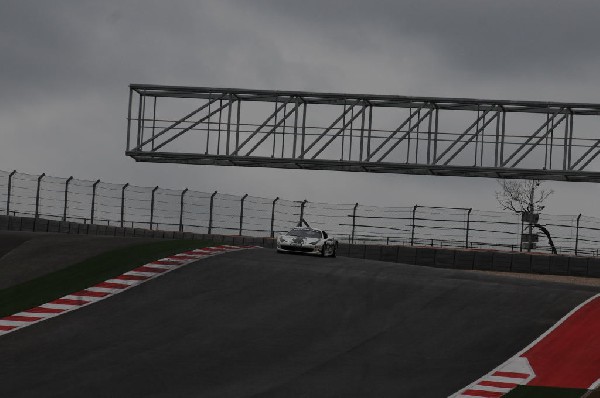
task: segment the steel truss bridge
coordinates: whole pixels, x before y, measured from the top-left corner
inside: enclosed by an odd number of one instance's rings
[[[236,166],[406,174],[600,182],[600,104],[375,95],[167,86],[132,84],[130,88],[126,154],[137,161],[229,166]]]

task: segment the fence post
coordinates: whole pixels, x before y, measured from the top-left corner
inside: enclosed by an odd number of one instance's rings
[[[38,177],[37,184],[36,197],[35,214],[33,230],[35,231],[36,229],[37,220],[39,216],[39,205],[40,193],[41,181],[45,175],[45,173],[43,173]]]
[[[12,179],[15,173],[16,175],[16,170],[14,170],[9,174],[8,185],[7,199],[6,208],[6,215],[9,216],[10,210],[10,200],[11,196],[12,180]]]
[[[245,194],[242,198],[241,200],[240,209],[239,229],[239,231],[238,235],[240,236],[242,235],[243,225],[244,206],[244,202],[248,195],[249,194]]]
[[[522,214],[523,214],[521,211],[521,227],[519,235],[520,242],[519,247],[519,252],[522,252],[523,250],[523,244],[522,239],[524,224],[524,220]]]
[[[576,221],[576,231],[575,250],[575,256],[579,255],[578,254],[578,245],[579,229],[581,214],[579,214]]]
[[[415,225],[415,215],[416,211],[419,206],[417,205],[416,204],[413,208],[412,217],[412,221],[411,242],[411,246],[414,246]]]
[[[279,199],[279,197],[278,197],[274,199],[272,203],[272,209],[270,231],[270,237],[273,238],[274,238],[274,227],[275,211],[275,207],[276,203]]]
[[[36,198],[35,213],[35,218],[36,220],[39,216],[39,205],[40,193],[41,181],[45,175],[45,173],[43,173],[38,177],[37,182]]]
[[[467,216],[466,231],[465,244],[465,248],[469,249],[469,239],[470,221],[470,215],[472,211],[472,208],[469,208],[468,211]]]
[[[210,199],[209,220],[208,233],[209,235],[212,234],[213,218],[213,210],[214,198],[217,193],[217,191],[216,191],[211,195]]]
[[[351,242],[353,245],[355,237],[356,217],[356,213],[359,203],[356,203],[354,206],[353,210],[352,219],[352,227]]]
[[[100,179],[98,179],[93,185],[92,201],[91,205],[90,224],[93,224],[94,222],[94,217],[95,203],[95,199],[97,186],[100,182]]]
[[[73,178],[73,176],[70,176],[66,181],[65,185],[64,198],[64,206],[63,217],[63,221],[66,221],[67,217],[68,201],[68,189],[69,185]]]
[[[188,190],[188,188],[185,188],[182,192],[180,200],[180,209],[179,228],[179,232],[183,232],[183,217],[184,201],[184,197],[186,193]]]
[[[155,201],[155,194],[156,190],[160,187],[156,186],[157,187],[153,188],[151,195],[151,203],[150,222],[150,230],[154,229],[153,228],[154,207]]]
[[[123,228],[124,224],[124,216],[125,196],[125,191],[126,189],[129,185],[129,183],[125,183],[122,188],[121,203],[121,210],[120,227]]]
[[[304,220],[304,211],[305,205],[307,202],[306,198],[302,203],[301,201],[301,209],[300,218],[298,226],[302,226],[302,224]]]

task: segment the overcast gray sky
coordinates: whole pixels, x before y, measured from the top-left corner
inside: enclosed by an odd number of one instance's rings
[[[369,1],[286,0],[142,1],[58,1],[0,0],[0,169],[113,182],[229,193],[334,202],[400,206],[416,204],[498,209],[494,199],[495,181],[486,179],[412,176],[136,163],[124,155],[128,84],[135,83],[409,95],[590,102],[598,102],[600,55],[596,38],[600,37],[600,1],[511,0]],[[548,183],[556,192],[546,206],[549,213],[600,215],[596,199],[600,189],[593,183]]]

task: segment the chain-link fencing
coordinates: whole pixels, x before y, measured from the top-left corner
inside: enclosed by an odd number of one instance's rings
[[[529,234],[529,224],[523,221],[520,214],[464,208],[438,207],[415,205],[404,207],[378,207],[355,203],[337,204],[275,198],[230,195],[217,192],[208,193],[189,190],[176,190],[85,180],[0,171],[0,212],[10,215],[114,226],[228,235],[241,235],[273,237],[290,229],[304,219],[312,226],[325,230],[345,243],[363,243],[447,247],[482,248],[515,251],[521,250],[522,237]],[[581,215],[559,215],[541,214],[538,223],[549,232],[550,239],[536,227],[534,231],[535,252],[551,252],[550,238],[559,254],[597,256],[600,239],[600,219]]]

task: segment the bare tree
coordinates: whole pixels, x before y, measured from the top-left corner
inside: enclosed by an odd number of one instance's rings
[[[530,251],[533,245],[533,227],[535,226],[544,232],[547,237],[553,253],[557,253],[549,233],[547,229],[541,225],[537,223],[537,219],[533,215],[540,212],[545,208],[544,203],[549,196],[555,192],[551,189],[540,189],[541,181],[537,180],[497,180],[502,187],[502,191],[496,191],[496,198],[501,207],[505,210],[513,211],[514,213],[526,215],[529,236],[527,250]]]
[[[550,195],[555,192],[551,189],[541,189],[541,180],[497,180],[503,190],[495,192],[496,198],[502,209],[511,211],[519,214],[526,213],[536,213],[542,211],[545,207],[543,204]]]

